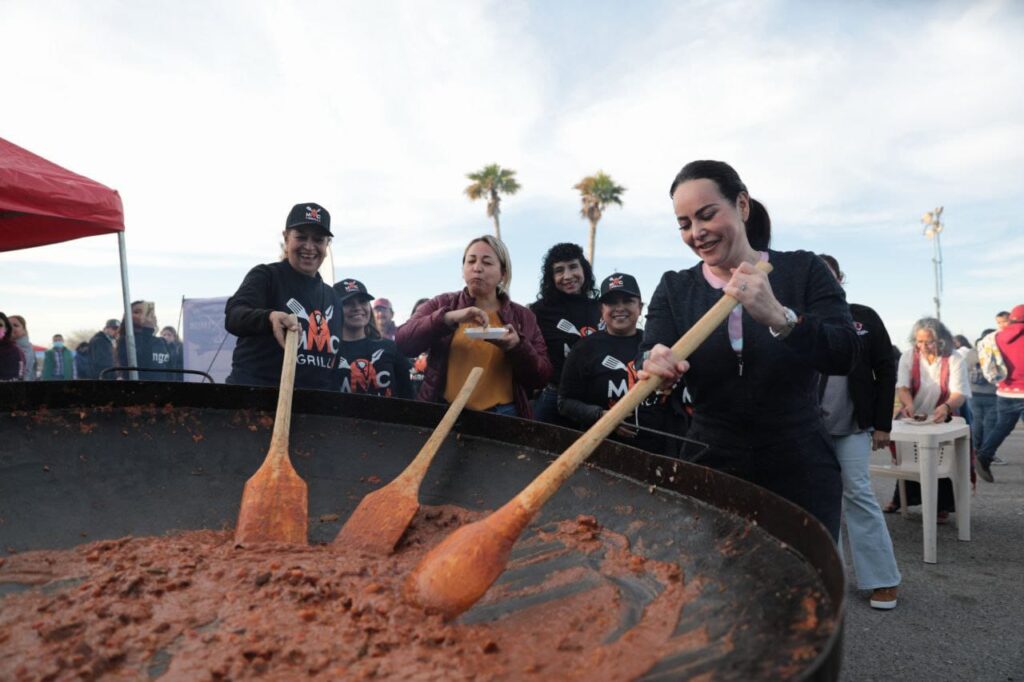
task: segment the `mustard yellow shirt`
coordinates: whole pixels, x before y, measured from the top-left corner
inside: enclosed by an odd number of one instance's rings
[[[514,403],[512,367],[504,351],[488,341],[472,339],[464,333],[465,328],[479,326],[474,323],[464,323],[456,330],[451,343],[448,360],[444,399],[450,403],[454,400],[473,367],[482,367],[484,371],[475,390],[467,403],[468,408],[480,411],[488,410],[500,404]],[[496,312],[490,312],[489,317],[489,326],[504,326]]]

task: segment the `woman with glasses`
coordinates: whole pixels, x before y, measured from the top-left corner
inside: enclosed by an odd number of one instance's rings
[[[279,386],[284,342],[288,329],[299,333],[299,343],[294,387],[337,391],[340,387],[340,376],[336,369],[336,354],[341,336],[342,316],[335,290],[323,281],[318,272],[331,239],[330,216],[326,209],[315,203],[301,203],[294,206],[288,215],[284,232],[284,258],[279,262],[255,266],[247,275],[241,285],[225,306],[225,329],[238,337],[226,383],[260,386]]]

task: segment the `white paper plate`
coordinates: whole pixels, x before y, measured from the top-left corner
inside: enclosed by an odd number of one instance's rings
[[[937,425],[933,421],[930,415],[927,419],[923,421],[918,421],[913,419],[905,418],[901,418],[899,421],[903,424],[909,426],[932,426]]]
[[[473,339],[485,340],[490,339],[497,339],[503,337],[507,331],[504,327],[473,327],[465,329],[465,334],[469,337]]]

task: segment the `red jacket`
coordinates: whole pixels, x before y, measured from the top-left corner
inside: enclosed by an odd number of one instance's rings
[[[418,396],[421,401],[442,402],[444,395],[449,351],[454,332],[443,320],[447,312],[475,305],[475,300],[465,288],[461,291],[442,294],[421,305],[414,316],[398,328],[395,340],[400,350],[407,356],[414,357],[425,351],[429,351],[429,361]],[[501,305],[498,315],[503,324],[511,324],[520,338],[520,342],[508,355],[513,371],[513,388],[517,413],[524,418],[532,418],[528,391],[545,387],[554,372],[547,354],[546,345],[534,315],[529,309],[512,302],[506,295],[499,295]]]
[[[1007,377],[997,385],[997,394],[1024,398],[1024,322],[1014,322],[996,334],[995,341],[1001,354],[1007,370]]]

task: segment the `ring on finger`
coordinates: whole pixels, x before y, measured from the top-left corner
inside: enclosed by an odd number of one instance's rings
[[[747,289],[747,285],[748,284],[745,283],[741,284],[740,289],[741,292],[745,292]]]

